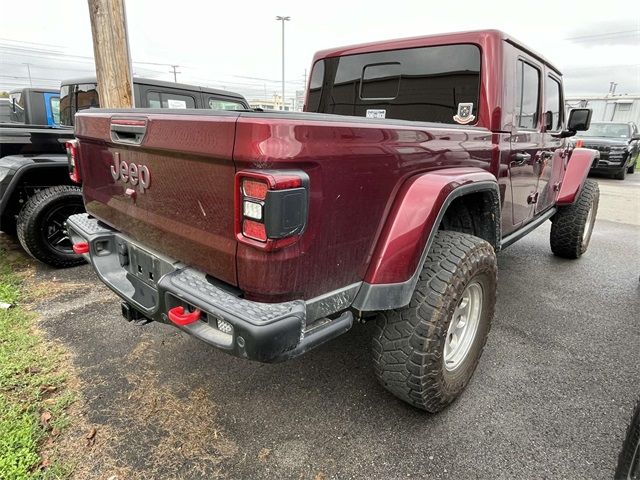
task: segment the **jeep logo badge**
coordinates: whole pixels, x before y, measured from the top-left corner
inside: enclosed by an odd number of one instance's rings
[[[111,177],[116,181],[121,180],[126,183],[128,182],[133,186],[138,186],[138,190],[142,193],[149,188],[151,179],[150,172],[146,165],[124,162],[126,161],[121,161],[119,153],[115,152],[113,155],[113,165],[110,166]]]

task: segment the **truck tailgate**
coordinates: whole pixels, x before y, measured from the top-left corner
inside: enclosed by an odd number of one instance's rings
[[[231,284],[237,284],[235,261],[236,245],[233,226],[234,212],[234,179],[235,169],[232,157],[237,114],[222,112],[218,115],[198,116],[197,121],[189,115],[180,115],[144,113],[116,113],[103,110],[95,113],[89,112],[78,114],[76,118],[76,135],[80,141],[79,145],[84,197],[88,213],[146,245],[180,261],[197,267]]]

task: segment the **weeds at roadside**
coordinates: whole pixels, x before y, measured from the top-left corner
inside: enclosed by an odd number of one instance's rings
[[[63,351],[45,341],[35,327],[35,315],[21,306],[25,296],[21,290],[24,280],[25,265],[23,257],[10,256],[4,248],[0,247],[0,302],[12,305],[11,308],[0,309],[0,479],[14,480],[46,478],[67,478],[71,471],[57,459],[48,457],[47,452],[57,437],[70,423],[65,410],[75,401],[75,394],[66,387],[67,376],[63,367]]]

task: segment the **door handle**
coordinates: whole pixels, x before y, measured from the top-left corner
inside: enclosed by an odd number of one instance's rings
[[[518,152],[520,153],[515,153],[512,158],[513,158],[513,162],[512,160],[511,165],[513,167],[518,166],[522,166],[528,163],[531,159],[531,154],[522,152]]]

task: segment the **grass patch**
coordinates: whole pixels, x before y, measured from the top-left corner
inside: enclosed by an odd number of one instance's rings
[[[62,367],[63,363],[62,351],[45,342],[35,327],[35,315],[19,305],[25,299],[21,289],[24,280],[19,273],[22,267],[20,258],[10,258],[5,250],[0,247],[0,302],[12,304],[12,308],[0,310],[0,479],[20,480],[24,479],[63,478],[68,476],[67,469],[61,464],[41,454],[45,442],[53,443],[69,422],[64,410],[74,401],[73,393],[65,388],[66,377]]]

